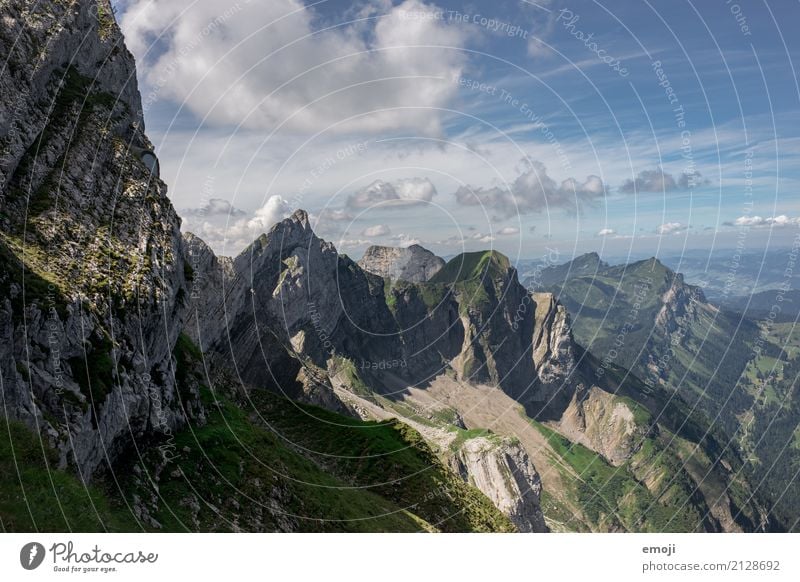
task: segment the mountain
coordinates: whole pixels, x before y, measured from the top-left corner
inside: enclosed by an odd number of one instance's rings
[[[755,293],[751,295],[736,296],[721,298],[719,302],[722,307],[727,310],[755,320],[770,320],[781,323],[789,323],[797,321],[800,316],[800,290],[783,288]]]
[[[713,302],[722,303],[733,297],[754,295],[763,291],[776,291],[787,286],[795,289],[800,288],[800,273],[795,269],[787,269],[793,262],[797,251],[791,247],[775,248],[771,243],[769,248],[765,249],[756,244],[753,248],[705,249],[687,249],[676,255],[665,255],[660,259],[674,271],[683,273],[687,281],[702,287],[706,296]]]
[[[685,283],[682,275],[673,272],[655,258],[624,265],[612,266],[599,264],[595,272],[580,274],[567,265],[542,270],[542,281],[551,281],[548,287],[572,313],[576,340],[601,360],[601,375],[611,363],[630,369],[650,385],[657,385],[676,391],[686,402],[702,411],[732,435],[738,425],[736,417],[752,405],[752,399],[741,391],[731,390],[743,373],[758,333],[757,327],[750,321],[721,310],[707,301],[701,289]],[[580,263],[598,264],[592,255],[576,259]],[[569,272],[567,279],[557,279]]]
[[[382,277],[392,279],[398,279],[413,282],[423,282],[428,280],[438,272],[445,265],[445,261],[419,245],[414,244],[403,248],[380,246],[370,246],[366,251],[363,257],[358,263],[363,270]]]
[[[179,219],[166,195],[166,185],[142,162],[142,153],[153,149],[143,131],[142,112],[132,55],[126,49],[107,2],[93,2],[33,4],[13,1],[4,5],[3,52],[9,59],[0,83],[3,158],[1,164],[3,204],[0,228],[1,292],[0,315],[0,356],[5,408],[9,415],[46,435],[57,452],[57,467],[74,466],[84,479],[105,466],[138,438],[169,434],[200,413],[189,403],[181,407],[171,365],[172,353],[185,313],[186,284]]]
[[[528,294],[507,258],[494,250],[456,256],[426,282],[375,277],[313,233],[305,212],[299,211],[269,231],[235,259],[224,263],[208,260],[210,250],[189,234],[186,261],[192,264],[199,287],[190,294],[197,303],[197,341],[214,362],[228,362],[236,368],[250,393],[266,388],[289,397],[373,422],[399,418],[426,438],[441,461],[483,492],[522,531],[550,529],[596,531],[686,531],[753,530],[763,528],[768,518],[737,473],[742,463],[711,436],[708,421],[673,399],[663,388],[652,389],[616,364],[604,376],[595,374],[601,363],[573,340],[569,311],[549,293]],[[225,281],[220,289],[207,285],[207,281]]]
[[[515,526],[483,495],[437,458],[414,429],[396,422],[364,423],[309,407],[292,422],[293,441],[275,427],[299,409],[285,399],[243,394],[226,375],[236,372],[224,365],[208,370],[191,338],[197,336],[196,300],[191,297],[203,284],[214,288],[235,266],[210,254],[196,259],[221,268],[220,279],[199,280],[208,270],[183,259],[198,241],[182,241],[179,218],[168,199],[144,125],[133,57],[126,49],[108,0],[84,0],[70,3],[5,2],[0,43],[8,60],[0,78],[1,191],[3,203],[0,218],[0,363],[4,412],[0,453],[0,522],[5,531],[135,531],[139,530],[202,531],[511,531]],[[306,421],[325,417],[325,439],[318,425]],[[260,248],[257,240],[248,259]]]
[[[597,253],[592,252],[580,256],[562,265],[549,265],[534,271],[524,277],[526,285],[533,288],[543,289],[558,285],[570,279],[582,276],[590,276],[609,266],[602,261]]]
[[[798,403],[794,395],[799,340],[791,314],[794,291],[767,291],[749,297],[728,299],[721,309],[706,300],[703,292],[653,258],[626,265],[601,267],[596,273],[557,280],[570,269],[544,270],[542,276],[574,316],[575,339],[599,358],[603,372],[618,364],[631,369],[645,380],[648,390],[658,388],[674,394],[706,418],[716,441],[742,460],[741,475],[757,486],[760,496],[769,506],[777,528],[796,530],[795,474],[800,458],[797,436]],[[755,321],[745,316],[764,316]],[[780,315],[787,312],[789,323]]]
[[[714,424],[676,395],[668,374],[656,381],[631,357],[634,372],[582,341],[582,314],[564,293],[528,292],[506,256],[493,251],[464,253],[445,263],[424,249],[374,251],[360,266],[314,233],[302,209],[261,235],[236,258],[217,257],[199,237],[180,233],[180,221],[167,196],[152,145],[145,134],[135,68],[107,0],[83,0],[69,3],[6,2],[0,43],[10,60],[0,79],[3,205],[0,220],[0,372],[4,407],[0,443],[0,525],[10,531],[756,531],[772,527],[771,516],[742,472],[743,460],[711,428]],[[642,299],[658,329],[672,335],[692,322],[688,351],[704,325],[710,335],[719,312],[653,262],[641,267],[663,293]],[[584,268],[607,269],[592,258]]]

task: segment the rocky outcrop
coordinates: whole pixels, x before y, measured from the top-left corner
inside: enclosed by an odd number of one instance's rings
[[[469,483],[477,488],[487,496],[499,510],[509,517],[520,532],[544,532],[548,531],[540,505],[541,480],[527,454],[518,442],[510,438],[491,437],[478,437],[466,440],[451,461],[453,468]]]
[[[579,443],[600,454],[614,466],[618,466],[627,461],[640,446],[651,429],[648,425],[637,421],[634,412],[635,405],[593,386],[587,390],[579,389],[574,395],[558,424],[559,432],[573,442]]]
[[[405,248],[380,246],[370,246],[366,251],[362,259],[358,263],[360,267],[366,271],[385,278],[395,280],[401,280],[418,283],[427,281],[444,267],[445,261],[419,245],[415,244]]]
[[[231,284],[235,276],[232,260],[227,257],[217,257],[212,250],[202,240],[191,233],[184,233],[183,238],[183,246],[188,279],[190,308],[184,328],[188,336],[199,346],[203,346],[208,336],[216,338],[223,336],[225,327],[224,296],[231,291]]]
[[[670,282],[669,286],[661,298],[662,306],[656,317],[656,323],[666,335],[680,330],[684,317],[696,321],[699,317],[699,311],[704,308],[713,315],[717,308],[707,303],[701,288],[685,284],[682,274],[675,274]]]
[[[153,149],[144,132],[133,58],[125,47],[107,0],[63,3],[5,2],[0,42],[9,60],[0,77],[0,171],[3,213],[0,217],[0,365],[6,414],[44,433],[60,453],[60,466],[73,465],[88,479],[103,463],[112,463],[134,440],[167,438],[186,421],[193,392],[177,390],[172,352],[183,323],[186,295],[186,276],[178,218],[166,195],[166,187],[142,160],[139,153]]]

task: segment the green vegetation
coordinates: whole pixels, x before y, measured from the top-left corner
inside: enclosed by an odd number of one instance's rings
[[[0,418],[0,531],[11,532],[45,532],[64,531],[87,532],[109,531],[113,532],[136,531],[141,529],[125,504],[113,501],[116,497],[100,483],[86,487],[75,475],[55,469],[58,461],[56,453],[26,426]]]
[[[430,279],[430,283],[449,284],[482,278],[493,279],[505,276],[510,266],[509,258],[496,251],[480,251],[463,253],[450,260],[443,268]]]
[[[566,278],[564,266],[553,268],[553,273],[544,273],[551,289],[571,314],[575,339],[599,359],[610,358],[610,363],[630,370],[654,385],[663,385],[709,418],[718,418],[722,431],[733,435],[738,427],[737,415],[751,406],[753,397],[740,387],[734,389],[752,356],[752,346],[758,331],[750,322],[733,318],[704,302],[698,291],[684,285],[682,279],[657,260],[651,259],[621,266],[608,266],[591,257],[586,262],[590,269],[575,269],[567,280],[553,281],[550,277],[556,272]],[[673,285],[678,286],[679,296],[675,303],[674,324],[653,327],[664,304],[664,298]]]
[[[395,419],[382,423],[357,421],[314,407],[291,404],[268,393],[261,392],[253,396],[253,405],[271,426],[288,441],[309,450],[336,475],[358,487],[374,492],[401,507],[411,508],[415,514],[443,531],[512,531],[513,527],[482,493],[468,485],[444,466],[417,431]]]
[[[456,427],[448,427],[452,431],[456,433],[456,438],[451,442],[450,447],[451,451],[456,452],[461,449],[465,442],[477,438],[487,438],[491,440],[500,440],[490,429],[463,429]]]
[[[366,423],[310,406],[302,406],[264,391],[252,395],[250,414],[238,404],[205,388],[202,396],[205,406],[212,411],[203,425],[192,425],[167,440],[139,448],[144,457],[122,459],[113,472],[125,499],[111,492],[110,481],[99,475],[92,487],[85,488],[73,474],[55,469],[55,453],[45,447],[44,453],[38,437],[20,423],[0,424],[0,523],[5,531],[136,531],[140,529],[166,531],[396,531],[512,531],[513,527],[482,494],[445,468],[415,430],[400,422]],[[146,500],[147,510],[160,527],[147,520],[138,523],[128,506]],[[155,467],[160,475],[155,488]]]
[[[701,529],[706,509],[703,503],[692,499],[693,484],[682,470],[679,461],[652,439],[646,439],[644,444],[631,460],[619,467],[613,467],[598,454],[579,444],[573,443],[552,429],[536,421],[529,422],[544,435],[560,461],[562,480],[569,484],[575,505],[581,508],[583,515],[596,530],[613,531],[620,528],[630,531],[659,532],[689,532]],[[551,499],[551,504],[558,513],[553,519],[563,523],[567,530],[576,528],[577,520],[573,517],[565,521],[564,508]],[[654,476],[663,475],[663,482]]]
[[[175,359],[175,379],[179,393],[184,401],[188,400],[191,396],[189,389],[190,382],[189,377],[193,374],[195,381],[202,381],[203,377],[198,371],[198,364],[204,359],[200,350],[185,333],[181,333],[178,337],[173,351],[173,355]]]
[[[21,321],[24,308],[34,302],[44,311],[54,311],[62,319],[66,317],[68,300],[62,291],[59,283],[48,270],[43,267],[45,259],[34,245],[24,245],[21,241],[0,233],[0,294],[11,301],[15,321]],[[16,284],[22,287],[23,291],[15,296],[11,294],[11,284]]]
[[[100,38],[104,40],[108,38],[113,30],[115,23],[114,9],[104,0],[98,0],[97,5],[98,31]]]

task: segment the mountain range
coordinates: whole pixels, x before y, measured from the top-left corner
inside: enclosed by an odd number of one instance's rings
[[[234,258],[217,256],[201,238],[182,231],[145,131],[135,66],[106,0],[83,0],[69,4],[10,2],[0,42],[10,61],[0,80],[2,211],[0,217],[0,373],[4,410],[0,455],[0,523],[4,531],[753,531],[796,529],[793,501],[780,488],[790,486],[795,453],[765,445],[766,434],[796,439],[797,403],[790,388],[797,355],[792,328],[766,334],[761,323],[721,309],[656,259],[612,267],[591,254],[522,280],[506,256],[492,250],[458,255],[446,262],[418,245],[403,249],[373,247],[357,263],[317,235],[302,209],[275,225]]]

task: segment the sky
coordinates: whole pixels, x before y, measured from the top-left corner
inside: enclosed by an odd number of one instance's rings
[[[114,5],[129,47],[136,57],[147,128],[161,162],[161,174],[187,231],[195,232],[221,254],[233,255],[298,207],[309,211],[316,233],[357,259],[369,245],[406,246],[417,243],[443,256],[491,248],[517,259],[530,259],[558,252],[561,257],[592,251],[615,256],[647,256],[701,249],[790,247],[800,232],[800,81],[800,38],[791,31],[800,20],[799,2],[645,0],[641,2],[549,1],[319,1],[118,0]]]

